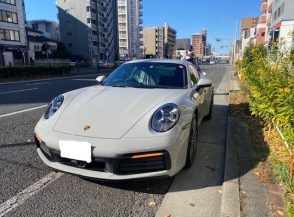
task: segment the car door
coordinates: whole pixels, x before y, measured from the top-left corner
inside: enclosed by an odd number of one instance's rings
[[[198,119],[200,120],[198,123],[203,119],[204,113],[203,114],[204,108],[204,88],[202,88],[198,90],[196,90],[197,86],[197,84],[200,78],[196,67],[194,64],[189,63],[188,66],[188,67],[190,74],[191,84],[193,91],[192,89],[191,99],[195,104],[198,108]]]

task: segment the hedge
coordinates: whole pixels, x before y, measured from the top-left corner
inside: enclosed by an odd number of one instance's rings
[[[33,77],[41,76],[56,75],[66,75],[70,73],[70,72],[73,68],[74,67],[68,64],[63,64],[61,65],[57,65],[49,66],[45,65],[41,66],[30,65],[26,66],[6,66],[0,67],[0,79],[16,78]]]

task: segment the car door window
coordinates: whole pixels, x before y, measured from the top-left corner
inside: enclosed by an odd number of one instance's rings
[[[195,85],[199,80],[199,77],[198,70],[197,70],[195,65],[191,64],[188,65],[188,66],[190,74],[191,80],[191,86]]]

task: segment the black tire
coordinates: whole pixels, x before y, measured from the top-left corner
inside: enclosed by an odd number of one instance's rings
[[[209,113],[208,115],[203,118],[206,120],[210,120],[212,118],[213,104],[213,94],[212,96],[210,104]]]
[[[198,127],[197,125],[198,121],[196,116],[194,114],[193,116],[190,127],[189,139],[187,149],[186,162],[184,167],[187,168],[193,167],[192,166],[195,160],[196,156],[197,143],[198,135]]]

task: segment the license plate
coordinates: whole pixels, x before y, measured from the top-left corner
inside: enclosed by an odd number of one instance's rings
[[[59,145],[61,153],[61,157],[72,159],[76,160],[85,161],[88,163],[92,162],[91,161],[91,144],[87,142],[69,141],[60,140],[59,143]]]

